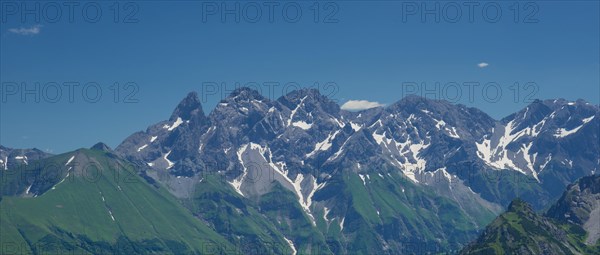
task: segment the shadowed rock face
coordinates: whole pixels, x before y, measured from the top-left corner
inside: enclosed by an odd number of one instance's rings
[[[98,150],[108,152],[113,152],[113,150],[107,145],[101,142],[99,142],[97,143],[91,147],[89,148],[93,150]]]
[[[190,92],[179,104],[173,112],[169,120],[172,121],[176,121],[178,117],[185,120],[189,120],[195,124],[201,124],[207,121],[202,108],[201,103],[196,92]]]
[[[507,211],[501,215],[488,226],[479,238],[464,249],[460,254],[503,254],[507,253],[530,254],[573,254],[574,248],[569,245],[567,238],[567,234],[560,226],[556,225],[550,220],[535,213],[529,204],[519,199],[510,203]]]
[[[478,239],[467,246],[460,254],[466,254],[509,253],[518,251],[518,254],[598,254],[600,250],[600,242],[598,242],[598,223],[600,219],[598,212],[600,200],[600,176],[596,175],[581,178],[575,183],[569,186],[560,199],[543,215],[534,212],[530,205],[519,199],[512,201],[506,212],[501,215],[488,226]]]
[[[574,184],[569,186],[563,195],[548,211],[546,215],[564,222],[576,224],[584,228],[588,234],[586,241],[587,244],[595,244],[600,237],[600,175],[583,177]]]

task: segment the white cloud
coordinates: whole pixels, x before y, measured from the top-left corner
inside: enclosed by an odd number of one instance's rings
[[[378,103],[380,102],[372,102],[365,100],[349,100],[341,106],[341,109],[346,110],[362,110],[367,109],[384,106],[385,105]]]
[[[34,25],[34,26],[27,28],[23,27],[19,28],[12,28],[8,30],[10,32],[15,34],[24,35],[36,35],[40,33],[41,31],[41,26],[39,25]]]
[[[489,66],[489,64],[485,62],[482,62],[476,65],[481,68],[485,68],[485,67]]]

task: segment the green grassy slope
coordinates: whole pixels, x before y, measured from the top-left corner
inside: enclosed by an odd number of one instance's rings
[[[454,250],[476,237],[480,226],[485,226],[497,216],[492,211],[483,211],[476,217],[467,214],[453,201],[412,183],[396,171],[385,175],[371,174],[365,185],[357,173],[345,171],[328,180],[329,185],[315,194],[314,201],[332,201],[328,206],[332,210],[326,221],[321,210],[316,208],[312,211],[316,225],[312,225],[312,218],[306,214],[300,205],[295,194],[276,183],[270,192],[259,197],[250,199],[241,196],[219,175],[205,175],[200,183],[196,184],[196,190],[192,199],[186,203],[196,215],[210,224],[215,230],[237,246],[259,251],[266,254],[275,253],[289,254],[293,252],[283,237],[293,242],[294,246],[298,253],[339,254],[383,254],[399,252],[404,253],[414,252],[415,248],[432,252]]]
[[[150,185],[137,175],[134,170],[123,161],[104,151],[82,149],[71,153],[60,155],[43,160],[42,165],[55,165],[62,166],[73,155],[77,155],[74,161],[90,167],[85,172],[83,167],[76,167],[61,174],[63,178],[68,175],[62,182],[53,181],[43,185],[46,190],[37,197],[3,196],[0,202],[0,240],[3,254],[14,253],[59,253],[74,252],[78,254],[116,253],[131,254],[146,254],[151,253],[164,254],[223,253],[234,250],[232,245],[197,219],[164,189]],[[23,179],[13,172],[13,176],[3,176],[2,189],[4,194],[22,194]],[[18,171],[35,171],[26,168]]]
[[[255,200],[251,200],[240,195],[219,175],[206,175],[196,187],[195,193],[189,204],[192,211],[211,225],[215,230],[244,251],[252,251],[264,254],[290,254],[294,252],[285,238],[294,243],[294,248],[299,253],[312,253],[317,250],[319,254],[330,254],[324,239],[317,229],[311,225],[308,217],[297,202],[295,195],[278,184],[268,193]]]
[[[150,253],[161,254],[225,253],[233,251],[268,254],[316,253],[320,254],[343,253],[386,253],[430,252],[456,250],[457,245],[466,243],[476,235],[479,226],[485,225],[495,217],[492,212],[482,211],[479,216],[466,215],[455,202],[414,184],[395,171],[380,175],[376,172],[371,173],[365,183],[356,172],[342,171],[327,181],[329,185],[315,193],[314,202],[327,201],[331,212],[326,220],[320,208],[313,208],[312,212],[316,226],[312,224],[313,220],[301,207],[295,194],[276,183],[269,193],[251,199],[240,196],[220,175],[208,175],[195,185],[193,196],[182,204],[158,184],[149,184],[124,162],[107,151],[83,150],[56,156],[40,161],[40,165],[57,165],[58,169],[31,165],[24,168],[0,173],[2,180],[0,190],[4,196],[0,202],[0,238],[7,254],[16,250],[31,253],[73,251],[79,254],[115,253],[132,254]],[[65,164],[73,155],[78,166],[70,170]]]
[[[371,173],[368,177],[363,175],[364,180],[356,173],[347,171],[330,181],[332,185],[315,194],[315,200],[325,200],[344,201],[335,205],[338,211],[342,208],[344,219],[343,228],[340,233],[340,220],[336,219],[328,224],[327,236],[328,242],[332,239],[337,241],[341,245],[336,249],[345,253],[351,252],[366,253],[374,252],[379,254],[394,253],[419,253],[449,251],[456,251],[460,245],[467,242],[476,236],[480,226],[486,225],[496,216],[490,211],[483,211],[476,217],[479,222],[473,222],[472,217],[466,215],[455,202],[416,185],[395,171],[384,174]]]
[[[499,216],[490,224],[479,238],[464,249],[460,254],[600,254],[600,246],[586,246],[584,243],[586,232],[580,227],[576,225],[564,223],[539,215],[533,211],[530,205],[519,199],[513,201],[506,212]]]

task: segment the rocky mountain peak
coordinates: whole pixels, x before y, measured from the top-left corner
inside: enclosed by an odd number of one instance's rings
[[[581,177],[577,182],[568,186],[566,191],[556,203],[550,208],[546,214],[547,215],[565,222],[573,223],[584,226],[588,232],[593,233],[595,239],[600,238],[600,231],[598,228],[598,218],[600,214],[600,184],[600,175]]]
[[[534,212],[528,204],[522,200],[517,198],[510,205],[507,211],[498,217],[482,232],[481,236],[462,250],[459,254],[494,254],[505,253],[512,254],[511,252],[519,254],[597,254],[596,248],[587,245],[594,244],[594,242],[582,242],[585,234],[578,226],[558,222],[551,218],[545,217]]]
[[[99,142],[97,143],[91,147],[89,148],[92,150],[98,150],[107,152],[111,152],[113,151],[109,146],[102,142]]]
[[[429,113],[427,112],[441,113],[446,112],[458,107],[457,105],[454,105],[447,101],[443,100],[430,99],[428,98],[415,95],[408,95],[386,108],[389,111],[395,112],[418,113]]]
[[[306,98],[305,100],[321,102],[329,103],[328,102],[332,100],[321,94],[319,90],[315,88],[304,88],[299,90],[295,90],[289,93],[285,96],[288,100],[293,101],[298,101],[304,98]]]
[[[303,109],[301,110],[307,113],[312,112],[315,118],[319,118],[318,114],[319,115],[325,114],[326,115],[336,116],[336,117],[340,115],[340,107],[336,102],[321,94],[318,89],[312,88],[304,88],[306,89],[295,90],[278,99],[277,101],[291,110],[297,109],[298,110]]]
[[[255,100],[262,101],[266,99],[258,92],[258,91],[248,87],[241,87],[236,89],[224,100],[226,101],[235,102],[246,101]]]
[[[577,183],[577,185],[579,185],[580,190],[589,190],[589,192],[595,194],[600,193],[600,175],[597,175],[593,176],[589,176],[581,178]]]
[[[524,128],[529,126],[534,125],[539,122],[553,112],[555,107],[553,106],[552,102],[536,99],[531,103],[524,108],[519,111],[508,116],[502,119],[501,122],[505,125],[510,122],[513,121],[518,125],[516,130],[520,130]]]
[[[201,103],[197,93],[195,92],[190,92],[178,105],[173,112],[169,120],[174,121],[180,118],[184,120],[200,120],[205,118]]]
[[[534,103],[537,102],[541,103],[554,110],[557,110],[568,106],[577,108],[578,107],[582,106],[585,108],[593,108],[597,109],[598,107],[582,99],[578,99],[574,101],[570,101],[562,98],[557,98],[559,99],[548,99],[541,101],[543,100],[535,100]]]
[[[533,210],[529,204],[520,198],[515,198],[509,205],[507,211],[510,212],[533,212]]]
[[[562,128],[571,129],[586,123],[592,119],[584,120],[598,113],[598,107],[580,99],[576,101],[570,101],[560,98],[559,99],[543,100],[537,99],[518,112],[511,114],[500,121],[506,126],[510,121],[514,127],[518,127],[514,131],[519,131],[525,128],[534,126],[539,124],[539,128],[550,129]]]

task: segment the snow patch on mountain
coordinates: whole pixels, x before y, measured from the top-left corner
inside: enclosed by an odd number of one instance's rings
[[[445,129],[448,133],[450,136],[451,137],[458,139],[462,138],[458,135],[458,134],[455,127],[452,126],[451,129],[449,129],[446,127]]]
[[[537,172],[534,168],[535,159],[537,154],[533,155],[530,154],[532,143],[522,144],[520,149],[515,153],[507,149],[507,146],[523,137],[533,138],[538,136],[545,121],[544,119],[532,127],[523,128],[522,130],[516,131],[516,124],[515,120],[511,120],[506,126],[500,126],[495,128],[495,132],[491,135],[491,139],[486,136],[481,142],[476,142],[477,152],[477,156],[485,162],[489,166],[495,169],[510,169],[518,171],[526,175],[530,175],[537,179]]]
[[[183,120],[179,117],[178,117],[175,122],[171,125],[165,124],[163,127],[163,128],[169,130],[167,131],[171,131],[178,127],[179,125],[183,123]]]
[[[241,187],[242,183],[248,172],[248,170],[244,162],[242,155],[246,150],[248,148],[248,144],[245,144],[239,148],[237,152],[237,156],[239,161],[242,166],[243,172],[242,170],[242,175],[236,179],[232,180],[234,181],[229,182],[233,187],[237,193],[238,192],[240,195],[244,196],[243,192],[241,191]]]
[[[57,186],[63,183],[70,175],[70,171],[72,168],[73,167],[69,167],[67,170],[67,175],[58,183],[54,185],[54,186],[50,189],[55,190]]]
[[[169,151],[165,154],[164,154],[163,158],[167,164],[167,168],[165,169],[169,169],[173,167],[174,165],[174,163],[169,160],[168,157],[172,151]]]
[[[297,253],[297,251],[295,247],[293,242],[292,241],[288,239],[285,236],[283,237],[288,244],[292,252],[291,254],[294,255],[298,254]]]
[[[328,214],[330,213],[330,209],[325,206],[324,208],[324,212],[323,217],[325,221],[329,223],[330,221],[330,219],[328,219]]]
[[[579,126],[570,130],[564,129],[566,128],[559,128],[554,136],[555,137],[559,138],[563,138],[576,133],[585,125],[583,124]]]
[[[65,164],[65,166],[66,166],[72,162],[74,160],[75,156],[74,154],[73,156],[71,156]]]
[[[251,142],[240,147],[237,153],[238,160],[242,166],[242,174],[235,180],[229,182],[237,192],[244,196],[250,195],[242,191],[248,188],[254,190],[253,185],[259,185],[260,179],[253,182],[244,183],[249,171],[261,171],[252,174],[260,174],[261,176],[267,173],[274,174],[271,178],[281,183],[283,187],[287,188],[295,194],[298,199],[298,202],[313,223],[313,225],[317,225],[311,210],[313,194],[326,184],[326,182],[318,184],[316,178],[308,174],[297,173],[293,181],[288,175],[289,173],[286,162],[277,162],[273,160],[273,156],[269,147]],[[251,169],[249,164],[256,166]],[[254,162],[245,162],[250,159]]]
[[[22,162],[26,165],[28,165],[28,160],[27,156],[23,155],[21,156],[17,156],[13,157],[17,160],[19,160],[24,161]]]
[[[287,126],[290,126],[292,123],[292,121],[297,111],[302,105],[306,99],[308,97],[306,96],[304,97],[303,97],[295,108],[295,109],[292,110],[289,118],[287,122]]]
[[[138,152],[142,151],[144,149],[148,146],[148,144],[144,144],[144,145],[138,148],[137,151]]]
[[[307,130],[311,128],[312,126],[312,124],[307,123],[303,121],[297,121],[292,123],[292,126],[298,127],[302,129]]]
[[[595,115],[593,115],[587,118],[582,119],[583,124],[587,124],[589,122],[594,119]]]
[[[113,222],[114,220],[115,222],[115,219],[113,215],[111,210],[109,208],[108,211],[109,215]]]
[[[545,169],[546,165],[550,162],[552,158],[552,154],[550,153],[546,158],[544,162],[544,163],[541,164],[539,169],[539,173],[540,172]]]
[[[364,186],[365,185],[366,187],[366,182],[365,175],[361,174],[359,174],[360,179],[362,180]]]
[[[323,141],[316,143],[314,149],[308,154],[305,156],[308,158],[313,156],[320,151],[327,151],[332,145],[332,143],[336,136],[339,134],[340,130],[338,130],[333,133],[330,133],[327,138],[326,137]]]

